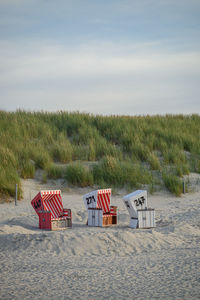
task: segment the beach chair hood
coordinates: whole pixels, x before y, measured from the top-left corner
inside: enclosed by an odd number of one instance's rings
[[[38,215],[42,211],[50,211],[51,213],[51,218],[54,219],[58,218],[62,215],[63,211],[63,205],[62,201],[61,192],[60,190],[50,190],[46,191],[41,191],[35,196],[31,202],[32,205]]]

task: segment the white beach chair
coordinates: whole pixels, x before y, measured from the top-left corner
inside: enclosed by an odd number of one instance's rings
[[[123,197],[123,201],[128,211],[130,216],[130,220],[129,227],[134,228],[148,228],[155,227],[155,213],[154,209],[148,209],[147,206],[147,191],[143,190],[136,190],[136,191],[129,194]]]

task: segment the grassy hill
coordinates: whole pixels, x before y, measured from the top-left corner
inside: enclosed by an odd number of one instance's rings
[[[19,197],[23,196],[20,184],[20,178],[33,178],[37,168],[44,169],[44,178],[65,178],[69,184],[80,186],[97,186],[101,188],[110,186],[115,187],[124,187],[128,190],[145,186],[151,191],[155,191],[156,187],[165,185],[174,195],[180,195],[182,191],[182,176],[191,172],[200,172],[200,115],[192,115],[138,116],[134,117],[122,116],[96,116],[88,114],[61,112],[54,113],[40,112],[27,112],[23,111],[11,112],[0,111],[0,193],[14,196],[16,182],[20,188]],[[66,164],[66,167],[58,166],[57,162]]]

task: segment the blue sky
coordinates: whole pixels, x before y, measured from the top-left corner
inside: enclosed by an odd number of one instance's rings
[[[87,112],[95,114],[144,115],[148,114],[185,113],[200,113],[200,0],[194,0],[97,0],[60,0],[56,1],[48,0],[0,0],[0,109],[12,111],[17,109],[55,111],[61,110]]]

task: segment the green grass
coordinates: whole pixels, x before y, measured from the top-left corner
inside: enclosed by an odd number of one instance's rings
[[[49,166],[46,171],[47,178],[53,179],[57,179],[65,177],[64,176],[64,167],[60,166],[58,166],[53,164]]]
[[[121,116],[96,116],[88,114],[61,112],[54,113],[40,112],[28,112],[22,111],[10,112],[0,111],[0,194],[7,194],[13,196],[16,182],[20,185],[20,178],[34,178],[36,169],[39,168],[44,170],[45,182],[50,178],[64,178],[73,185],[85,186],[95,184],[102,186],[126,187],[130,189],[148,185],[152,191],[156,188],[155,181],[159,178],[172,193],[179,196],[179,187],[182,176],[191,172],[200,172],[200,115],[192,115],[139,116],[135,117]],[[60,163],[69,164],[67,174],[53,163]],[[95,162],[90,169],[84,167],[87,161]],[[22,196],[21,187],[18,194]],[[78,160],[78,164],[73,163]]]
[[[147,162],[148,162],[152,170],[160,170],[161,167],[159,159],[154,153],[150,153],[147,158]]]
[[[148,170],[144,168],[138,163],[135,164],[130,161],[119,161],[115,158],[111,156],[106,156],[101,160],[99,164],[93,167],[93,172],[94,182],[97,184],[107,183],[116,187],[122,187],[126,186],[131,188],[138,187],[142,184],[148,184],[152,183],[152,175]]]
[[[92,186],[93,184],[93,177],[89,169],[81,164],[79,163],[75,163],[70,165],[66,168],[65,175],[65,177],[68,182],[75,186],[79,186],[83,187],[88,186]]]
[[[180,178],[175,175],[171,174],[163,174],[163,179],[164,183],[168,190],[177,196],[180,196],[183,191],[183,183],[180,179]]]

